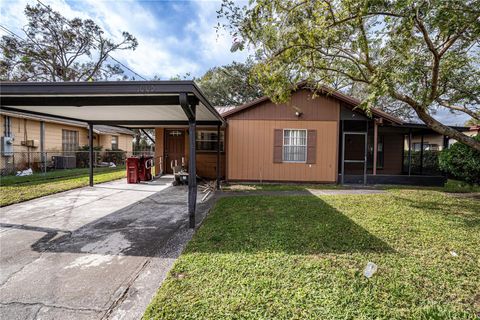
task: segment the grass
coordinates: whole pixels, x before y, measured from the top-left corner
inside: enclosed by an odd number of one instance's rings
[[[476,193],[480,192],[480,185],[472,185],[461,181],[455,180],[448,180],[443,189],[445,192],[456,193]]]
[[[379,195],[305,196],[251,196],[224,198],[219,201],[178,260],[144,314],[144,319],[477,319],[480,308],[480,202],[467,198],[461,198],[438,191],[397,189]],[[361,273],[368,261],[378,264],[378,272],[369,280]],[[450,255],[452,250],[458,253],[457,257]]]
[[[271,183],[259,184],[245,184],[229,184],[222,186],[222,190],[227,191],[301,191],[309,189],[343,189],[344,187],[340,185],[334,184],[275,184]]]
[[[245,184],[228,184],[223,186],[222,190],[227,191],[301,191],[309,189],[346,189],[352,187],[335,184],[272,184],[268,183],[262,184]],[[444,187],[426,187],[414,186],[384,185],[368,186],[369,188],[382,189],[386,190],[391,189],[413,189],[434,190],[452,193],[476,193],[480,192],[480,185],[472,185],[461,181],[449,179]]]
[[[75,169],[71,169],[50,171],[45,173],[34,173],[33,175],[25,176],[17,176],[13,175],[0,177],[0,185],[5,186],[35,182],[43,181],[61,178],[73,177],[77,177],[88,176],[88,168],[77,168]],[[97,174],[99,173],[114,172],[122,170],[125,170],[125,167],[118,167],[114,168],[104,167],[100,167],[98,168],[94,168],[94,173]]]
[[[35,174],[30,176],[20,177],[10,176],[1,178],[0,191],[0,207],[29,200],[48,195],[76,188],[87,186],[89,182],[88,169],[73,169],[69,170],[49,172],[45,174]],[[100,183],[123,178],[126,176],[125,169],[121,167],[115,168],[95,168],[94,183]]]

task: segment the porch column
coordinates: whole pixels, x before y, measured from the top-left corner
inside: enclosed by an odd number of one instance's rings
[[[373,145],[374,143],[373,150],[373,175],[376,175],[377,169],[377,162],[378,136],[378,123],[375,118],[374,123],[374,140]]]
[[[220,134],[221,134],[220,125],[218,125],[217,128],[217,150],[216,163],[217,161],[216,168],[216,175],[217,177],[216,182],[216,186],[217,190],[220,190],[221,170],[220,165],[221,165],[220,156],[221,151],[220,148],[220,141],[221,143]]]
[[[188,182],[188,202],[189,224],[189,228],[195,228],[196,220],[195,222],[196,203],[197,193],[196,170],[196,102],[189,101],[187,93],[181,93],[179,96],[179,100],[180,104],[186,115],[188,119],[189,125],[189,162],[188,169],[189,173]]]
[[[421,142],[420,159],[420,174],[423,174],[423,166],[424,150],[424,135],[422,132],[421,138]]]
[[[411,152],[412,138],[412,130],[410,127],[409,131],[408,142],[408,174],[410,177],[411,173],[411,160],[412,156]]]
[[[91,123],[88,124],[89,128],[89,183],[90,187],[93,187],[94,183],[93,175],[94,161],[93,141],[93,133],[94,135],[93,128],[93,124]]]

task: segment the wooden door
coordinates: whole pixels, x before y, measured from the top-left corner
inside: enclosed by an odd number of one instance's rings
[[[171,166],[172,160],[175,164],[175,159],[178,165],[182,165],[182,160],[185,156],[185,130],[166,130],[165,156],[166,161],[165,166],[166,164],[166,174],[172,174],[173,172]]]

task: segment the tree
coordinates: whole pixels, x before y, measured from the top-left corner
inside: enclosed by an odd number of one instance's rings
[[[237,106],[258,98],[263,95],[259,85],[251,78],[251,71],[254,65],[252,60],[248,59],[245,63],[234,62],[231,64],[219,67],[215,67],[207,71],[203,76],[196,80],[203,92],[211,103],[216,106]]]
[[[465,126],[476,126],[480,125],[480,120],[472,118],[471,118],[465,122]]]
[[[29,24],[23,28],[25,39],[14,36],[3,36],[0,42],[2,52],[0,58],[0,78],[5,80],[22,81],[87,81],[101,79],[109,79],[123,74],[122,68],[117,64],[109,64],[107,61],[111,53],[118,50],[134,50],[138,44],[137,39],[127,32],[123,32],[121,42],[116,42],[105,37],[103,30],[90,19],[83,20],[78,18],[68,20],[59,13],[54,11],[49,7],[38,4],[34,6],[26,5],[25,12]]]
[[[244,7],[239,7],[232,1],[224,0],[218,16],[228,22],[225,27],[230,29],[236,40],[232,49],[242,49],[247,46],[253,47],[260,62],[255,68],[255,73],[265,92],[275,101],[283,101],[288,98],[292,85],[300,80],[308,80],[315,90],[322,83],[330,85],[340,77],[346,85],[361,84],[366,88],[368,94],[361,106],[368,111],[372,106],[377,106],[380,100],[387,99],[389,103],[398,103],[412,111],[429,127],[439,133],[453,138],[480,151],[480,142],[438,121],[432,116],[438,108],[442,108],[465,113],[476,119],[480,119],[480,0],[320,0],[314,1],[292,0],[257,0]]]
[[[472,149],[465,145],[459,143],[455,143],[449,148],[444,150],[440,153],[439,162],[440,168],[454,178],[473,184],[480,184],[480,151]],[[480,141],[480,135],[474,137],[475,141]]]

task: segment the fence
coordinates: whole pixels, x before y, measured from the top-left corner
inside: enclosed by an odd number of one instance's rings
[[[59,170],[82,168],[89,168],[89,151],[62,152],[56,151],[48,151],[46,152],[14,152],[9,156],[1,155],[0,172],[1,176],[17,174],[16,172],[28,169],[32,169],[35,172],[45,172]],[[149,156],[154,156],[154,152],[150,151],[138,151],[134,152],[118,151],[94,151],[94,167],[105,167],[124,166],[126,161],[127,157],[144,155]]]

